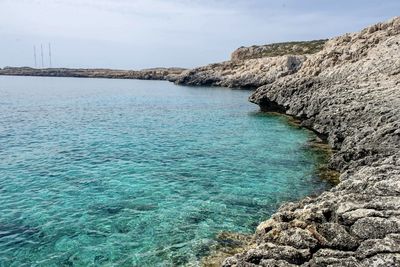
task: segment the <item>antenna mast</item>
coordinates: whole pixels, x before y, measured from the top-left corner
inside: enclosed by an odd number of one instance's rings
[[[49,59],[49,67],[52,68],[52,58],[51,49],[51,45],[52,44],[48,43],[48,47]]]
[[[43,46],[41,43],[41,60],[42,68],[44,68],[44,64],[43,51]]]
[[[34,67],[37,68],[37,58],[36,51],[36,47],[34,44],[33,48],[34,52],[33,50],[34,54]]]

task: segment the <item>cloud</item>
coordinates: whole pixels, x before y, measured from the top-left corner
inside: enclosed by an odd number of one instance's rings
[[[345,32],[354,31],[371,23],[386,19],[394,15],[400,8],[400,3],[395,0],[388,0],[384,3],[376,0],[365,1],[357,0],[338,1],[316,0],[301,1],[295,0],[169,0],[0,0],[0,34],[2,38],[0,49],[5,49],[9,52],[0,58],[0,65],[24,65],[30,62],[32,45],[42,42],[53,42],[59,65],[74,66],[105,66],[127,68],[151,67],[156,65],[169,66],[193,66],[226,59],[232,50],[239,46],[291,40],[301,40],[330,37]]]

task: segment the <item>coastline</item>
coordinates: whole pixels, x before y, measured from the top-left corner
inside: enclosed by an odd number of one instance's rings
[[[247,88],[258,87],[249,99],[264,111],[280,113],[299,118],[301,126],[311,129],[327,141],[334,152],[329,161],[329,168],[340,172],[340,184],[316,197],[308,197],[300,201],[283,204],[273,216],[259,225],[245,248],[223,261],[222,266],[400,266],[400,70],[400,17],[388,21],[371,26],[358,33],[348,34],[329,40],[320,51],[312,55],[286,55],[216,64],[188,71],[182,71],[172,76],[167,73],[144,77],[165,79],[181,84],[193,85],[240,86]],[[258,67],[248,69],[253,63]],[[109,74],[113,79],[119,75]]]
[[[316,197],[308,197],[300,201],[283,204],[271,218],[261,223],[248,243],[244,243],[242,251],[224,260],[220,258],[210,264],[206,262],[204,266],[218,266],[222,261],[223,266],[400,266],[400,71],[400,16],[387,22],[375,24],[357,33],[343,35],[329,40],[320,52],[309,56],[291,73],[286,72],[275,80],[271,80],[260,87],[249,97],[249,101],[259,105],[262,111],[274,112],[291,116],[301,121],[300,125],[312,130],[322,137],[334,151],[329,160],[329,168],[340,172],[340,182],[332,189]],[[202,85],[206,82],[223,80],[225,76],[215,78],[212,72],[216,64],[194,70],[181,79],[184,85],[188,80],[191,85]],[[264,60],[270,62],[284,62],[278,58]],[[241,74],[246,72],[233,69]]]
[[[0,75],[5,76],[26,76],[49,77],[63,77],[86,78],[95,78],[118,79],[128,79],[151,80],[172,80],[186,70],[182,68],[156,68],[140,70],[126,70],[104,69],[87,69],[65,68],[44,68],[42,69],[26,67],[6,67],[2,69],[0,67]]]
[[[269,220],[263,222],[258,226],[249,249],[244,252],[225,259],[222,266],[400,266],[400,164],[400,95],[398,66],[399,62],[400,18],[396,18],[386,23],[380,23],[367,28],[359,33],[345,35],[328,41],[323,50],[308,59],[297,73],[279,79],[275,82],[260,87],[248,99],[265,111],[273,111],[301,118],[301,125],[310,128],[324,136],[335,152],[331,157],[329,165],[340,172],[340,182],[337,186],[315,198],[306,198],[298,202],[284,204]]]
[[[301,119],[294,116],[283,113],[270,111],[266,112],[261,112],[268,116],[277,116],[282,118],[288,124],[296,128],[304,128],[315,136],[307,142],[306,149],[311,150],[318,155],[317,166],[315,172],[316,177],[328,183],[331,189],[338,185],[340,182],[339,178],[341,174],[336,170],[329,168],[329,161],[335,152],[326,140],[321,137],[312,129],[302,125]],[[218,245],[212,249],[208,255],[202,258],[201,263],[201,267],[214,267],[221,266],[225,259],[247,251],[256,248],[253,234],[247,234],[232,232],[221,232],[215,237],[218,242]],[[306,196],[306,198],[314,198],[323,193],[324,191],[314,194]],[[282,205],[286,203],[281,203]]]
[[[270,116],[278,116],[283,118],[287,124],[292,125],[293,127],[306,129],[312,133],[315,137],[307,142],[307,149],[312,150],[319,155],[318,166],[316,172],[317,176],[322,180],[327,181],[331,186],[335,186],[339,184],[340,180],[339,179],[340,174],[338,170],[330,167],[329,161],[336,151],[330,146],[327,139],[325,135],[321,135],[313,129],[309,127],[302,124],[302,118],[287,114],[279,112],[275,112],[271,111],[264,112],[260,111],[264,114]]]

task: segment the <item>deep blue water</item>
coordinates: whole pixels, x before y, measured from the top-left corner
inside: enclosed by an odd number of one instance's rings
[[[253,232],[258,223],[265,219],[283,202],[296,199],[325,189],[328,185],[316,177],[316,167],[319,155],[306,146],[312,136],[310,132],[289,125],[283,117],[260,114],[257,107],[247,102],[249,92],[219,88],[195,88],[176,86],[167,82],[123,80],[17,77],[0,77],[0,266],[177,266],[197,263],[215,243],[215,235],[222,231]]]

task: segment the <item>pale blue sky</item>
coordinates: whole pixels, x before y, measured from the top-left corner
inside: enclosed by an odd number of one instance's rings
[[[368,25],[400,15],[400,0],[394,0],[230,0],[60,0],[0,0],[0,66],[33,66],[33,44],[39,48],[42,42],[47,50],[47,43],[51,42],[53,53],[53,65],[59,67],[102,67],[132,69],[160,66],[171,66],[192,67],[228,59],[231,52],[237,47],[283,41],[329,38],[343,33],[356,31]],[[48,65],[47,51],[45,51],[45,65]]]

